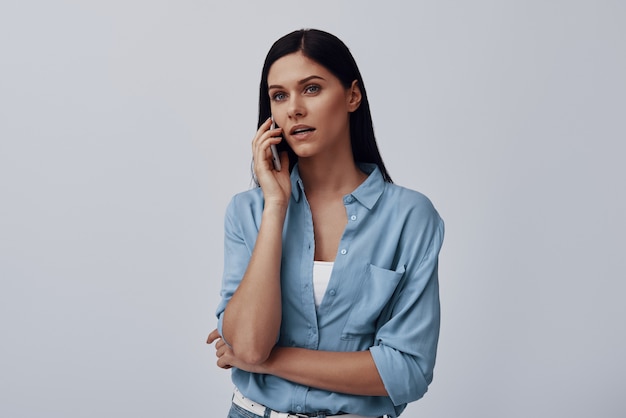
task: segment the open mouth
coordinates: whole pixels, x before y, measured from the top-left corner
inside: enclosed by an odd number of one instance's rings
[[[316,129],[304,124],[301,124],[293,126],[289,132],[290,135],[304,135],[312,132]]]
[[[316,129],[312,128],[299,128],[294,130],[290,133],[293,135],[301,134],[314,131]]]

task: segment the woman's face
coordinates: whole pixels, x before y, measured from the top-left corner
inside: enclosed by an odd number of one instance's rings
[[[273,63],[268,73],[268,92],[270,99],[272,114],[277,124],[283,128],[283,136],[298,157],[305,158],[321,155],[338,156],[347,151],[351,153],[349,121],[349,113],[357,109],[361,99],[360,91],[356,81],[347,89],[341,84],[340,80],[321,65],[305,56],[300,51],[283,57]]]

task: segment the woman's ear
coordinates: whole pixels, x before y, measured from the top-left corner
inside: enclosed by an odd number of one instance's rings
[[[347,94],[347,103],[349,112],[353,112],[357,110],[360,105],[362,98],[361,91],[357,80],[354,80],[351,85],[348,89]]]

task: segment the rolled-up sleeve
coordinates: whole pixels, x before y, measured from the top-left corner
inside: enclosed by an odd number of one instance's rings
[[[444,235],[444,224],[436,213],[428,224],[426,236],[430,237],[425,251],[416,244],[415,248],[419,255],[413,265],[409,262],[406,267],[406,272],[386,312],[381,315],[381,323],[376,334],[375,344],[370,350],[384,385],[393,403],[399,405],[411,402],[421,398],[426,392],[433,378],[440,324],[440,310],[438,276],[438,258]]]
[[[218,331],[222,336],[223,319],[225,308],[239,285],[244,274],[250,259],[254,243],[247,243],[245,239],[245,235],[241,224],[237,215],[240,210],[238,207],[237,196],[234,196],[227,208],[225,216],[224,227],[225,234],[224,239],[224,270],[222,279],[221,298],[220,302],[216,310],[216,315],[218,319]]]

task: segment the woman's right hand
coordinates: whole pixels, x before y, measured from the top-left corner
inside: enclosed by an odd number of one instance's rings
[[[253,162],[253,167],[255,175],[264,194],[266,205],[276,204],[282,207],[287,207],[289,201],[291,192],[291,183],[289,171],[289,164],[287,152],[281,152],[280,156],[282,168],[281,171],[276,171],[273,167],[270,145],[278,145],[281,141],[282,128],[270,129],[272,122],[268,118],[259,128],[252,142]]]

